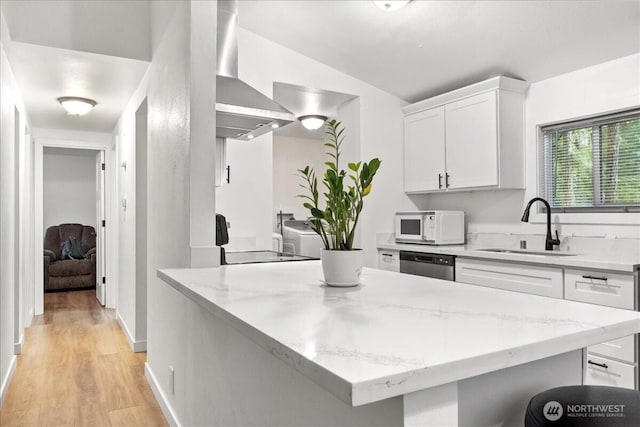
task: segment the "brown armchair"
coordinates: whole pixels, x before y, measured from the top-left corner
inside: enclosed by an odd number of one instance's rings
[[[62,224],[48,228],[45,234],[44,245],[44,291],[86,288],[96,287],[96,233],[93,227],[80,224]],[[81,246],[85,259],[62,259],[62,245],[73,234]]]

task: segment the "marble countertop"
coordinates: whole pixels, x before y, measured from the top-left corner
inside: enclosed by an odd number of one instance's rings
[[[479,249],[498,248],[494,245],[457,245],[439,246],[415,244],[397,243],[390,241],[378,241],[377,245],[378,249],[398,250],[449,255],[454,255],[460,257],[517,262],[573,268],[606,270],[611,271],[631,273],[640,269],[640,259],[622,254],[609,254],[605,253],[595,254],[578,253],[570,256],[558,256],[551,253],[549,255],[506,253],[484,251]],[[544,252],[543,247],[535,250],[530,248],[529,251]]]
[[[636,312],[463,284],[367,268],[363,272],[362,284],[354,288],[330,288],[321,284],[322,272],[319,260],[286,263],[234,265],[204,269],[170,269],[157,271],[160,278],[287,364],[349,404],[357,406],[555,355],[640,332],[640,313]]]

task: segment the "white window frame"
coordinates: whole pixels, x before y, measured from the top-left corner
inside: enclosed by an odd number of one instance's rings
[[[595,225],[599,224],[616,225],[640,225],[640,212],[552,212],[551,217],[552,223],[559,224],[591,224]],[[536,125],[536,145],[535,149],[536,157],[535,181],[536,185],[536,196],[545,197],[545,192],[542,174],[544,165],[544,139],[542,129],[551,126],[574,121],[587,120],[592,118],[620,113],[638,108],[640,108],[640,105],[629,108],[625,108],[613,111],[600,113],[579,118],[562,120],[562,121],[540,124]],[[546,214],[542,210],[542,206],[538,206],[537,210],[530,217],[530,223],[546,223]]]

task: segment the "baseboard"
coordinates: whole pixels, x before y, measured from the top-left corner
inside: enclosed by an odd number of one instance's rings
[[[147,342],[146,340],[143,340],[139,341],[135,341],[133,344],[133,352],[146,352],[147,348]]]
[[[14,355],[11,360],[8,371],[5,377],[2,382],[0,389],[0,408],[1,408],[5,398],[14,373],[16,368],[17,362],[17,357]]]
[[[19,342],[14,344],[14,354],[17,355],[21,354],[22,353],[22,349],[24,342],[24,334],[25,333],[21,334]]]
[[[178,420],[178,418],[174,412],[164,394],[161,390],[155,376],[152,371],[147,361],[145,364],[145,376],[158,403],[160,407],[162,412],[166,419],[169,425],[173,427],[182,427]]]
[[[131,348],[133,352],[145,352],[147,348],[147,344],[146,340],[142,340],[138,341],[134,340],[130,331],[125,322],[121,317],[119,312],[116,312],[117,319],[120,326],[124,333]]]

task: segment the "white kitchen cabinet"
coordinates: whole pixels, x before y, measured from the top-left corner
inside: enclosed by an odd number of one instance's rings
[[[399,251],[395,250],[378,250],[378,268],[384,270],[399,272],[400,270],[400,266]]]
[[[498,176],[498,152],[496,106],[497,91],[490,91],[446,105],[446,168],[448,188],[455,189],[477,187],[495,186],[499,185]]]
[[[635,346],[636,336],[628,336],[619,339],[603,343],[588,347],[588,352],[592,354],[633,364],[635,361]]]
[[[510,188],[524,188],[524,93],[529,85],[523,81],[502,77],[497,77],[404,107],[405,121],[404,157],[405,161],[405,193],[428,193],[460,190]]]
[[[489,260],[469,259],[458,257],[456,261],[456,281],[471,284],[560,298],[582,302],[633,310],[637,309],[637,285],[635,276],[630,274],[607,272],[583,269],[552,267]],[[633,335],[615,340],[591,346],[585,350],[584,371],[584,384],[613,386],[637,389],[638,385],[637,337]]]
[[[572,269],[565,269],[565,299],[632,310],[636,309],[636,288],[634,275],[599,271]],[[586,353],[584,383],[591,385],[603,385],[623,387],[632,389],[636,387],[637,369],[636,354],[636,336],[630,336],[588,347]]]
[[[445,108],[441,106],[414,114],[405,119],[404,129],[405,135],[404,158],[404,187],[406,192],[420,192],[426,190],[437,190],[443,186],[443,176],[445,169]]]
[[[561,268],[545,267],[516,263],[511,263],[461,258],[456,258],[456,281],[464,283],[484,286],[550,297],[563,298],[563,273]]]
[[[636,367],[632,364],[623,363],[587,353],[585,358],[584,369],[584,385],[598,385],[620,387],[631,389],[636,389]]]
[[[635,293],[634,276],[617,273],[604,272],[585,270],[565,269],[565,295],[566,299],[632,310],[636,308],[635,304],[636,298]]]

